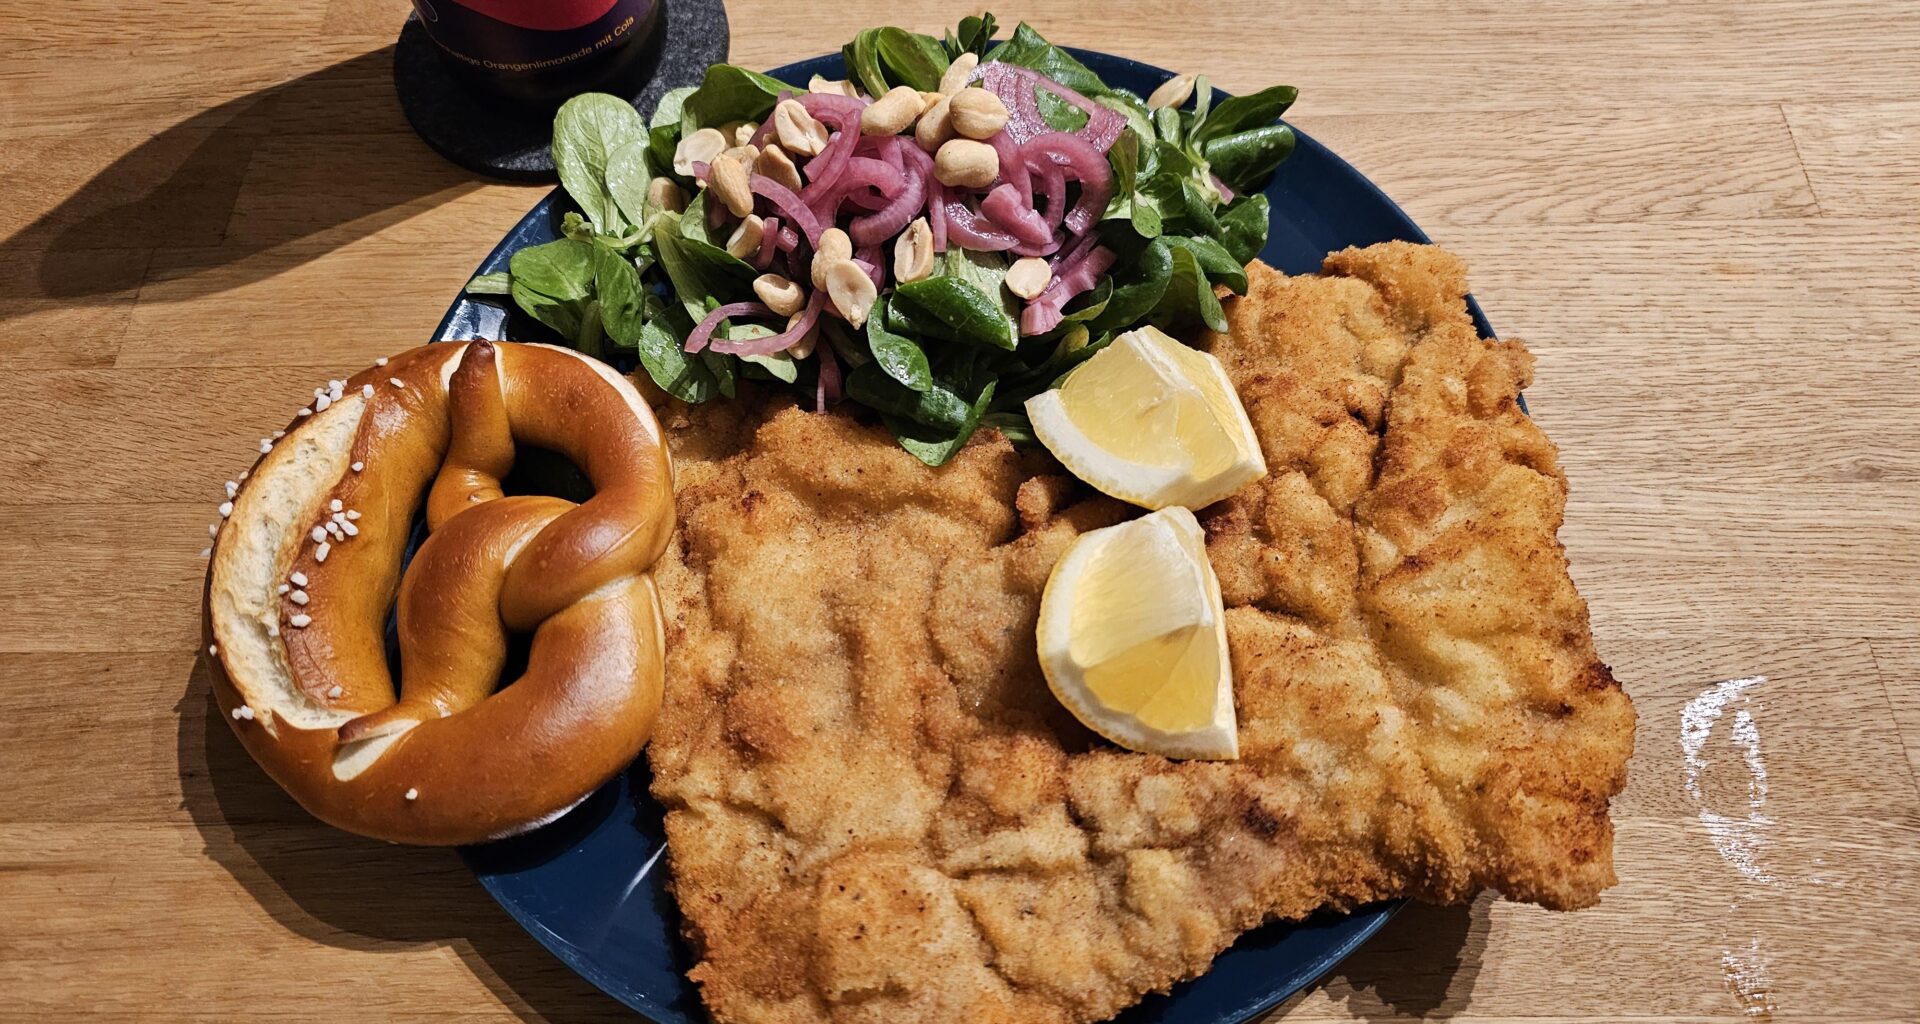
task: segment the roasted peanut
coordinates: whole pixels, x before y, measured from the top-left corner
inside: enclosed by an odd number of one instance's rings
[[[863,325],[877,297],[877,289],[866,271],[848,258],[832,264],[826,271],[826,289],[830,300],[850,326],[858,328]]]
[[[952,62],[948,70],[943,74],[939,86],[939,92],[950,97],[966,87],[970,76],[979,63],[979,56],[971,51],[963,54]]]
[[[779,144],[770,140],[761,152],[754,169],[757,173],[784,186],[797,193],[803,188],[803,183],[797,167]]]
[[[917,144],[929,154],[937,152],[941,145],[954,136],[950,117],[949,98],[942,97],[929,107],[916,122],[914,136]]]
[[[752,286],[757,298],[777,315],[791,316],[797,313],[806,305],[806,294],[800,285],[779,274],[761,274],[754,281]]]
[[[757,215],[748,213],[736,227],[726,243],[726,251],[737,258],[747,259],[759,251],[764,237],[764,221]]]
[[[690,177],[693,173],[693,164],[697,162],[711,163],[716,156],[728,147],[728,141],[719,130],[712,128],[702,128],[682,139],[676,148],[672,166],[677,174]]]
[[[942,184],[953,187],[984,188],[998,176],[998,156],[993,147],[985,143],[968,139],[952,139],[942,144],[935,155],[935,176]]]
[[[655,210],[678,212],[684,210],[688,200],[687,193],[671,179],[664,176],[653,178],[649,183],[646,199],[647,206]]]
[[[1194,92],[1195,75],[1176,75],[1154,90],[1147,99],[1148,110],[1156,110],[1167,107],[1178,108],[1189,100]]]
[[[834,95],[841,95],[857,98],[858,93],[854,85],[848,80],[829,80],[817,74],[810,79],[808,88],[811,93]]]
[[[746,165],[736,158],[715,159],[709,166],[708,185],[709,190],[733,216],[743,218],[752,212],[754,200]]]
[[[1005,277],[1005,284],[1012,293],[1023,299],[1032,300],[1041,294],[1051,281],[1051,271],[1045,260],[1033,257],[1027,257],[1015,261],[1009,268]]]
[[[797,100],[789,99],[777,104],[773,113],[775,134],[783,148],[791,154],[806,156],[816,156],[826,145],[830,137],[827,128],[815,118]]]
[[[816,288],[825,289],[826,272],[832,265],[850,260],[852,255],[851,239],[845,230],[836,227],[825,230],[813,256],[810,275]]]
[[[925,217],[914,220],[896,241],[894,256],[894,275],[896,283],[906,283],[922,279],[930,275],[933,259],[933,243],[931,229]]]
[[[922,112],[924,105],[919,92],[907,86],[897,86],[865,108],[860,114],[860,130],[863,135],[878,136],[895,135],[910,127]]]
[[[954,94],[949,101],[949,110],[953,130],[959,135],[970,139],[983,140],[990,138],[1005,126],[1009,116],[1006,107],[997,95],[983,88],[965,88]]]
[[[815,323],[796,341],[784,351],[795,360],[807,358],[815,351],[821,327],[817,318]],[[789,317],[787,326],[789,330],[796,326],[802,314],[797,312]]]

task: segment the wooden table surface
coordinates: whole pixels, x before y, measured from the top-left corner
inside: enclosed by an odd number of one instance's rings
[[[1283,80],[1302,87],[1293,120],[1353,162],[1472,265],[1475,291],[1501,332],[1528,339],[1541,359],[1531,406],[1562,448],[1573,491],[1564,537],[1601,646],[1641,711],[1630,788],[1615,803],[1621,883],[1598,908],[1569,916],[1481,899],[1464,908],[1413,908],[1275,1019],[1302,1021],[1920,1020],[1920,182],[1920,5],[1898,2],[1201,3],[1084,1],[1007,6],[1054,38],[1209,75],[1233,92]],[[542,190],[480,183],[426,151],[399,114],[388,75],[401,0],[8,0],[0,21],[0,746],[0,1020],[618,1020],[632,1017],[551,958],[486,897],[452,853],[383,847],[314,824],[258,772],[212,712],[197,653],[204,530],[221,488],[315,383],[424,340],[475,263]],[[836,47],[859,26],[891,19],[934,30],[969,12],[964,3],[733,2],[733,60],[762,68]]]

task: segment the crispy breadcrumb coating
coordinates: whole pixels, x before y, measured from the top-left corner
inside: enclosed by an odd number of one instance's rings
[[[1598,657],[1558,539],[1566,489],[1552,445],[1515,403],[1532,363],[1519,343],[1480,340],[1464,308],[1465,267],[1441,249],[1393,243],[1331,255],[1322,275],[1290,278],[1256,263],[1247,297],[1228,301],[1230,332],[1201,341],[1229,370],[1260,436],[1271,474],[1200,514],[1226,602],[1242,759],[1227,763],[1182,763],[1121,750],[1083,730],[1053,699],[1037,666],[1034,629],[1039,596],[1053,563],[1077,533],[1138,514],[1073,482],[1043,453],[1019,451],[989,431],[941,470],[926,469],[876,425],[767,398],[668,411],[680,483],[681,533],[656,571],[668,622],[668,695],[649,754],[667,817],[671,868],[704,997],[716,1022],[1082,1022],[1099,1020],[1206,967],[1239,933],[1264,922],[1396,896],[1455,902],[1484,887],[1557,909],[1588,906],[1614,881],[1608,800],[1623,787],[1635,718],[1630,702]]]

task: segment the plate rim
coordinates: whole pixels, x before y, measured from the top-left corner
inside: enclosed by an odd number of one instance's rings
[[[523,929],[565,965],[613,999],[653,1020],[671,1019],[677,1012],[606,971],[502,889],[502,873],[484,871],[465,847],[459,855],[491,898]],[[1298,967],[1271,990],[1218,1018],[1218,1024],[1242,1024],[1318,982],[1374,935],[1409,902],[1401,899],[1367,904],[1348,911],[1340,920],[1353,926],[1349,932]],[[1390,213],[1403,240],[1432,245],[1432,240],[1385,191],[1341,156],[1289,122],[1300,146],[1331,162]],[[566,201],[564,189],[556,185],[508,229],[476,266],[469,280],[521,247],[525,235],[544,221],[550,233],[554,208]],[[492,306],[458,291],[434,328],[432,341],[457,340],[489,336],[488,327],[499,328],[501,319],[491,316],[477,329],[458,334],[463,313]],[[1060,47],[1080,61],[1141,76],[1165,78],[1174,73],[1154,64],[1106,52],[1071,46]],[[780,65],[766,73],[780,79],[816,62],[838,60],[838,53],[826,53]],[[1482,337],[1498,337],[1473,295],[1465,296],[1468,311]],[[1215,101],[1229,95],[1215,88]],[[1267,921],[1256,929],[1281,922]]]

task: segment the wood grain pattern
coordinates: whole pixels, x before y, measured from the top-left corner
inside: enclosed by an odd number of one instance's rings
[[[1351,160],[1471,264],[1476,294],[1503,335],[1525,338],[1540,358],[1531,398],[1574,483],[1564,537],[1600,643],[1642,711],[1631,783],[1616,805],[1622,884],[1595,910],[1561,916],[1484,897],[1463,908],[1410,908],[1362,951],[1273,1015],[1288,1022],[1920,1021],[1920,755],[1920,101],[1920,6],[1890,2],[1269,3],[1037,0],[1015,10],[1056,38],[1207,74],[1232,91],[1283,79],[1303,88],[1296,122]],[[350,1004],[353,1020],[619,1021],[635,1019],[546,954],[486,898],[452,854],[371,844],[314,824],[253,767],[212,710],[197,661],[199,558],[222,482],[324,379],[425,338],[452,292],[540,190],[476,182],[434,157],[407,130],[388,77],[401,0],[276,4],[260,0],[77,0],[9,7],[0,28],[0,424],[0,913],[0,1021],[303,1021]],[[733,2],[734,60],[761,67],[829,49],[881,15],[870,5]],[[912,6],[914,27],[940,27],[972,6],[946,0]]]

